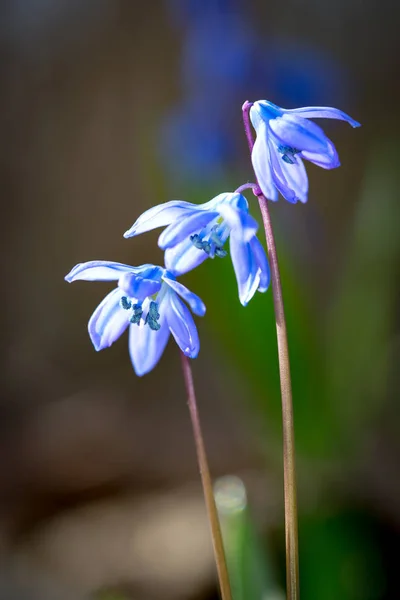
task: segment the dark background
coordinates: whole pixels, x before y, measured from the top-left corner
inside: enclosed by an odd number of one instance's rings
[[[0,599],[117,599],[216,598],[215,575],[177,349],[171,341],[157,369],[140,380],[129,365],[126,335],[109,350],[96,354],[85,329],[91,313],[111,286],[102,283],[66,285],[64,275],[79,261],[102,259],[138,264],[163,261],[155,232],[125,241],[121,235],[147,207],[175,198],[202,203],[253,178],[241,118],[241,103],[264,98],[287,108],[310,105],[335,105],[363,123],[358,131],[341,122],[318,121],[336,144],[343,166],[331,172],[308,165],[310,192],[308,204],[291,206],[282,199],[271,207],[281,264],[291,350],[298,464],[302,598],[311,600],[394,600],[399,598],[397,573],[400,517],[398,375],[399,353],[399,214],[399,8],[393,0],[268,0],[163,0],[142,3],[134,0],[12,0],[1,2],[1,88],[2,262],[0,453]],[[241,478],[219,480],[224,528],[237,599],[280,599],[284,588],[284,555],[280,397],[271,291],[257,295],[246,309],[240,305],[230,259],[206,262],[183,281],[207,302],[207,317],[197,320],[203,347],[193,366],[204,430],[213,475]],[[258,218],[256,200],[248,193],[252,213]]]

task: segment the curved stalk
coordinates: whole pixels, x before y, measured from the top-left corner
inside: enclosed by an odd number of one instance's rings
[[[230,585],[223,543],[219,519],[215,501],[210,473],[201,428],[190,361],[181,351],[181,358],[183,373],[188,400],[188,404],[193,430],[197,456],[204,495],[212,538],[215,559],[221,593],[222,600],[232,600]]]
[[[293,406],[287,331],[279,267],[276,246],[269,211],[268,202],[258,185],[253,191],[258,199],[264,226],[266,238],[271,271],[271,277],[276,323],[279,366],[282,407],[283,437],[284,491],[285,519],[286,561],[287,600],[299,600],[298,536],[297,500]],[[252,152],[254,142],[250,123],[249,112],[252,104],[246,101],[243,106],[243,118],[245,131],[250,151]]]

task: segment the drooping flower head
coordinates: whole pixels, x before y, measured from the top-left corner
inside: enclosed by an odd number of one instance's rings
[[[156,228],[167,226],[160,236],[158,242],[161,249],[165,250],[165,266],[173,275],[180,275],[192,270],[208,258],[223,257],[227,254],[223,244],[230,238],[230,252],[237,280],[240,300],[244,306],[248,303],[256,291],[265,292],[269,286],[270,276],[268,261],[263,248],[256,236],[258,224],[248,213],[248,202],[240,193],[222,193],[206,203],[198,205],[182,201],[172,201],[154,207],[144,212],[123,236],[129,238]]]
[[[76,265],[65,278],[69,283],[77,280],[96,281],[118,281],[117,287],[106,296],[94,312],[88,323],[89,335],[96,350],[101,350],[112,345],[129,326],[129,350],[132,363],[136,374],[140,376],[152,370],[158,362],[166,346],[171,333],[184,354],[194,359],[197,355],[200,347],[197,329],[190,311],[180,298],[186,301],[195,315],[204,316],[206,309],[201,299],[176,280],[175,276],[164,268],[148,264],[136,267],[109,261],[91,261]]]
[[[250,109],[250,119],[256,131],[257,136],[252,153],[253,167],[263,194],[270,200],[277,201],[279,191],[285,199],[292,203],[299,201],[306,202],[308,195],[308,178],[302,159],[306,159],[325,169],[332,169],[341,165],[335,147],[319,126],[312,122],[308,118],[327,118],[345,120],[355,128],[361,125],[339,109],[327,107],[307,107],[287,110],[283,109],[268,101],[262,100],[254,103]]]

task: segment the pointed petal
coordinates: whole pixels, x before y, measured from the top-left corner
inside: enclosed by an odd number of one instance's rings
[[[129,230],[124,233],[124,238],[129,238],[156,228],[168,225],[192,211],[197,209],[197,205],[183,201],[171,201],[153,207],[143,213],[136,221]]]
[[[265,197],[270,200],[275,201],[278,199],[278,195],[277,190],[274,184],[273,179],[270,161],[270,151],[268,141],[268,128],[266,123],[260,122],[257,132],[257,137],[252,152],[252,163],[258,182]]]
[[[191,242],[190,238],[184,240],[175,246],[167,249],[164,254],[165,268],[174,275],[177,276],[184,274],[192,270],[204,262],[208,258],[208,254],[205,251],[197,249]]]
[[[123,294],[119,288],[116,288],[106,296],[94,312],[88,323],[88,329],[90,337],[95,348],[98,351],[110,346],[117,340],[129,325],[129,321],[127,313],[120,305],[120,300]]]
[[[274,146],[270,145],[270,155],[273,177],[274,183],[277,188],[284,198],[291,203],[296,203],[297,199],[295,191],[290,187],[290,183],[286,180],[285,176],[282,170],[281,163],[284,163],[281,158]]]
[[[157,332],[153,330],[141,320],[139,325],[132,324],[129,329],[129,351],[133,367],[137,375],[142,376],[149,372],[156,366],[162,355],[169,339],[170,333],[166,319],[164,303],[164,310],[160,311],[160,317],[159,322],[161,326]],[[148,311],[149,301],[145,301],[143,305],[144,311]]]
[[[296,114],[300,115],[305,118],[324,118],[337,119],[346,121],[353,127],[359,127],[361,124],[342,111],[335,108],[329,107],[304,107],[294,109],[284,110],[284,113],[289,114],[289,113]]]
[[[242,305],[246,306],[257,290],[259,282],[259,278],[257,278],[257,272],[258,268],[250,247],[249,243],[243,241],[241,237],[237,235],[233,230],[230,237],[230,247],[231,257],[238,285],[239,298]]]
[[[326,152],[322,153],[314,153],[305,151],[301,152],[301,156],[306,159],[323,168],[327,169],[331,169],[336,168],[340,166],[340,161],[335,147],[333,143],[328,139],[328,146]]]
[[[198,354],[200,347],[200,343],[197,329],[192,316],[189,310],[172,290],[168,295],[168,303],[165,304],[166,316],[169,328],[176,342],[184,354],[194,359]]]
[[[118,280],[121,274],[125,272],[134,272],[136,269],[128,265],[110,261],[98,261],[91,261],[77,264],[65,277],[65,281],[72,282],[77,280],[96,281],[109,281]]]
[[[297,199],[304,203],[307,202],[308,196],[308,178],[304,164],[300,157],[296,156],[296,164],[288,164],[280,158],[280,164],[283,175],[288,185],[294,192]]]
[[[212,221],[218,217],[219,213],[215,211],[194,211],[188,216],[186,216],[176,221],[167,227],[161,234],[158,241],[159,247],[164,250],[169,247],[174,246],[187,238],[190,238],[190,235],[197,232],[208,225]]]
[[[237,235],[241,235],[244,241],[249,241],[256,233],[258,229],[258,223],[253,217],[246,212],[229,205],[224,205],[220,207],[219,212],[228,225],[230,229],[234,229],[237,230]]]
[[[280,117],[274,119],[269,122],[269,127],[277,141],[284,145],[300,150],[305,150],[311,152],[324,152],[327,148],[327,137],[321,128],[311,121],[297,115],[289,114],[285,114]]]
[[[269,263],[264,249],[262,245],[255,235],[250,242],[250,248],[258,267],[258,271],[257,275],[259,279],[258,286],[258,292],[265,292],[268,288],[270,284],[270,279],[271,279]]]
[[[180,296],[184,299],[190,307],[193,313],[199,316],[204,316],[206,311],[206,307],[204,303],[199,296],[196,295],[183,285],[167,274],[163,275],[163,280]]]

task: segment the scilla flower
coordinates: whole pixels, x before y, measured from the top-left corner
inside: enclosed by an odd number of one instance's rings
[[[164,268],[148,264],[136,267],[109,261],[92,261],[76,265],[65,278],[69,282],[78,280],[95,281],[118,281],[118,286],[106,296],[94,312],[88,323],[89,335],[96,350],[101,350],[112,345],[129,326],[129,350],[132,363],[136,374],[140,376],[152,370],[159,360],[165,348],[171,333],[184,354],[192,358],[196,358],[200,347],[198,333],[192,315],[180,297],[187,302],[194,314],[204,316],[206,309],[201,299],[177,281],[174,276]]]
[[[227,253],[223,246],[230,236],[230,251],[239,289],[239,298],[242,304],[246,306],[257,290],[264,293],[269,286],[270,276],[268,261],[263,248],[256,236],[258,224],[248,213],[248,202],[240,193],[222,193],[206,203],[198,205],[182,201],[172,201],[153,207],[141,215],[130,229],[123,236],[129,238],[158,227],[167,226],[160,236],[158,242],[161,249],[165,250],[165,264],[167,269],[176,276],[190,271],[208,258],[218,257],[223,258]]]
[[[306,159],[325,169],[332,169],[341,165],[335,147],[319,126],[312,122],[308,118],[328,118],[345,120],[354,127],[359,127],[359,123],[338,109],[326,107],[309,107],[287,110],[281,108],[266,100],[254,102],[250,110],[250,117],[257,134],[252,154],[253,167],[263,194],[270,200],[278,200],[278,190],[286,200],[292,203],[307,201],[308,188],[308,178],[302,159]]]

